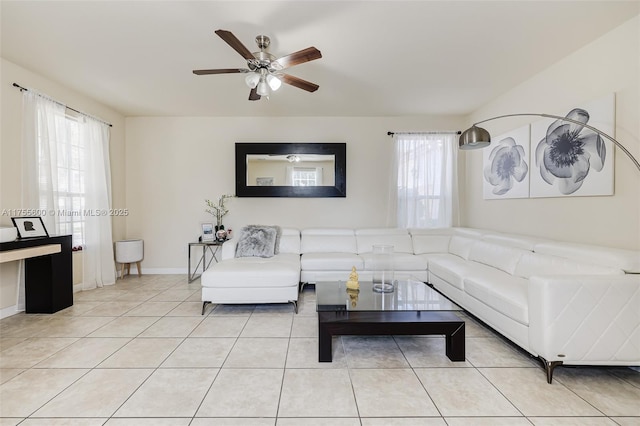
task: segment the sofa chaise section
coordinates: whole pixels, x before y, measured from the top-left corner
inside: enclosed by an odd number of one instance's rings
[[[292,303],[296,312],[300,279],[300,232],[296,229],[283,228],[280,236],[278,254],[268,258],[258,257],[235,257],[237,241],[236,239],[226,241],[222,247],[221,261],[213,265],[203,273],[201,278],[202,292],[202,315],[208,303],[221,304],[280,303]]]

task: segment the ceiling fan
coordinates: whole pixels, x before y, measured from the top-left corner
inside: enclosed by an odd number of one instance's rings
[[[245,79],[246,84],[251,88],[249,100],[259,100],[263,96],[268,96],[271,90],[275,91],[280,87],[282,82],[310,92],[316,91],[319,87],[318,85],[291,75],[281,72],[286,69],[307,62],[321,58],[321,52],[313,46],[276,59],[274,55],[267,52],[270,42],[269,36],[258,35],[255,40],[260,50],[259,52],[251,53],[245,45],[230,31],[219,29],[214,32],[247,61],[247,68],[193,70],[193,74],[200,75],[236,73],[244,73],[248,74]]]

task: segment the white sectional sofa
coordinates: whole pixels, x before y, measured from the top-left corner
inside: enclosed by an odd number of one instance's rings
[[[272,259],[233,259],[233,241],[225,243],[221,262],[203,274],[203,302],[226,303],[284,302],[297,300],[292,291],[296,278],[303,284],[342,279],[346,280],[353,265],[357,267],[361,280],[371,279],[372,244],[392,244],[395,249],[396,279],[413,277],[427,282],[472,314],[532,355],[541,359],[545,366],[549,383],[556,365],[605,365],[640,366],[640,252],[561,242],[468,228],[426,229],[314,229],[302,230],[296,247],[296,230],[287,230],[286,249]],[[279,282],[286,283],[287,292],[277,286]],[[282,271],[290,267],[291,274],[286,276]],[[279,269],[281,276],[272,275]],[[278,297],[267,297],[270,292]],[[285,262],[281,255],[288,254]]]

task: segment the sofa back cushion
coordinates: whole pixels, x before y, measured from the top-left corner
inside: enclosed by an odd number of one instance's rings
[[[491,232],[487,230],[475,228],[461,227],[455,227],[451,229],[453,230],[453,235],[474,239],[481,239],[485,235]]]
[[[301,253],[357,253],[357,247],[355,233],[354,229],[320,228],[306,229],[301,231]]]
[[[552,275],[619,275],[625,273],[620,269],[600,266],[592,263],[582,262],[557,256],[529,252],[523,255],[520,259],[515,270],[515,275],[520,277],[529,279],[533,276]]]
[[[640,251],[611,248],[574,243],[556,242],[543,242],[536,245],[534,251],[538,253],[556,256],[581,262],[590,263],[605,267],[620,269],[630,273],[640,273]]]
[[[386,228],[373,228],[369,229],[359,229],[355,231],[357,246],[357,254],[367,253],[371,253],[373,245],[390,245],[394,246],[394,252],[399,253],[413,253],[413,247],[411,237],[406,229]]]
[[[520,259],[526,251],[521,249],[511,247],[482,241],[479,241],[472,245],[469,255],[469,260],[481,263],[501,270],[511,275],[513,275],[517,265]]]
[[[300,230],[293,228],[282,228],[280,239],[279,248],[279,253],[298,254],[298,256],[301,252]]]
[[[529,251],[534,251],[534,247],[541,242],[549,241],[541,238],[512,234],[493,233],[489,233],[482,236],[481,240],[491,243],[523,249]]]
[[[452,228],[438,228],[434,229],[416,228],[410,228],[409,232],[411,236],[413,245],[413,254],[420,254],[447,253],[448,251],[450,240],[453,233]]]
[[[413,235],[412,238],[414,254],[424,254],[443,253],[447,253],[450,244],[451,236],[441,235]]]
[[[448,250],[450,254],[454,254],[468,261],[470,251],[473,244],[477,242],[477,239],[469,238],[455,235],[451,237]]]

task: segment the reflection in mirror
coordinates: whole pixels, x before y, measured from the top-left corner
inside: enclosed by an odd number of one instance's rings
[[[241,197],[346,197],[346,143],[236,143],[236,196]]]
[[[335,186],[335,156],[318,154],[291,154],[247,154],[247,186]]]

